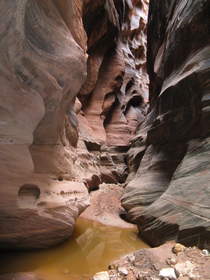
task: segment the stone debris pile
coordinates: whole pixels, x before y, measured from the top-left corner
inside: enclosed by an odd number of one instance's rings
[[[93,280],[210,280],[210,256],[209,251],[205,249],[201,250],[196,247],[185,247],[183,244],[170,242],[156,248],[143,249],[125,256],[109,265],[109,271],[97,273],[93,278]]]

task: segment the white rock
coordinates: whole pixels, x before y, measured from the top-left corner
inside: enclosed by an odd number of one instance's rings
[[[93,276],[93,280],[109,280],[110,278],[108,272],[104,271],[106,272],[102,272],[96,273],[94,277]]]
[[[193,274],[195,273],[189,273],[188,276],[190,280],[192,280],[201,279],[200,275],[197,273]]]
[[[118,267],[118,272],[121,274],[126,276],[127,274],[128,276],[128,270],[124,267]]]
[[[203,248],[202,253],[204,256],[209,256],[209,251],[205,249],[204,250]]]
[[[188,261],[181,263],[177,263],[175,266],[175,270],[179,276],[181,273],[181,275],[186,276],[190,273],[192,273],[195,267],[195,265],[189,261]]]
[[[172,268],[163,268],[165,269],[161,269],[159,273],[159,276],[162,278],[169,278],[167,279],[173,280],[177,279],[175,272],[176,271]]]

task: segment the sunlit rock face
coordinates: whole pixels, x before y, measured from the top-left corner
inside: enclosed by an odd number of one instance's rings
[[[0,198],[0,248],[23,249],[48,247],[66,239],[71,235],[76,217],[90,204],[87,188],[95,188],[102,182],[123,182],[126,177],[125,153],[130,139],[135,133],[137,127],[144,117],[147,99],[147,79],[145,66],[146,54],[146,25],[147,1],[125,1],[99,0],[95,1],[69,0],[49,0],[45,1],[35,0],[3,0],[0,4],[0,53],[0,79],[1,83],[0,106],[0,174],[1,179]]]
[[[84,122],[84,117],[89,131],[81,132],[82,136],[91,139],[101,144],[116,146],[123,146],[128,145],[131,138],[135,133],[137,125],[143,120],[145,111],[145,104],[148,98],[148,80],[146,72],[146,29],[148,5],[147,1],[129,1],[98,1],[98,5],[87,5],[84,20],[85,26],[88,36],[88,73],[86,81],[80,91],[78,98],[81,103],[80,120]]]
[[[91,172],[84,170],[87,185],[92,187],[96,180],[99,182],[111,183],[124,182],[127,176],[126,153],[131,140],[135,134],[137,128],[143,120],[146,112],[148,97],[148,78],[146,72],[146,28],[148,8],[148,1],[110,1],[104,1],[88,2],[84,9],[84,13],[83,20],[88,39],[87,46],[88,59],[87,66],[87,78],[78,95],[75,103],[79,127],[79,137],[78,146],[83,157],[91,156],[95,169],[93,178],[93,167],[88,168]]]
[[[0,175],[1,179],[0,198],[0,248],[41,248],[56,244],[70,236],[76,218],[79,214],[89,203],[88,193],[84,184],[63,180],[61,173],[72,173],[73,159],[68,157],[71,142],[75,141],[76,130],[72,125],[71,136],[66,128],[66,122],[72,122],[70,107],[74,99],[86,77],[86,57],[85,53],[86,37],[81,18],[81,11],[79,11],[79,2],[70,1],[66,8],[66,16],[61,13],[62,9],[59,5],[59,1],[12,0],[0,2],[0,26],[1,34],[0,47],[1,51],[0,62],[0,81],[1,85],[0,104]]]
[[[152,245],[157,245],[168,239],[176,238],[186,244],[195,244],[201,247],[210,247],[210,215],[209,200],[210,194],[209,183],[209,120],[210,114],[209,107],[210,43],[210,24],[209,20],[210,10],[210,2],[206,0],[191,1],[187,0],[159,1],[151,0],[150,5],[148,29],[148,70],[150,78],[150,109],[145,121],[140,128],[129,152],[130,174],[124,197],[122,201],[123,205],[128,211],[130,219],[136,221],[141,231],[142,236]]]

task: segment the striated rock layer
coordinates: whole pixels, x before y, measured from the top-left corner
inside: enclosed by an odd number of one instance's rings
[[[210,2],[206,0],[191,1],[187,0],[160,1],[150,0],[148,35],[148,70],[150,78],[150,109],[145,121],[139,130],[128,153],[130,170],[130,174],[122,203],[127,210],[130,218],[138,224],[142,237],[152,245],[158,245],[166,240],[176,238],[186,244],[195,244],[201,247],[210,247],[210,214],[209,201],[210,195],[209,180],[210,176],[209,165],[209,137],[210,99],[209,94],[210,86],[209,82],[210,70],[210,24],[209,20],[210,12]]]
[[[126,175],[125,153],[131,136],[134,135],[138,123],[142,121],[147,101],[146,48],[145,32],[146,26],[147,1],[125,1],[99,0],[95,1],[69,0],[60,1],[56,0],[3,0],[0,4],[0,80],[1,84],[0,105],[0,176],[1,180],[0,195],[0,248],[22,248],[26,249],[47,247],[59,243],[71,235],[75,219],[89,205],[89,198],[87,188],[94,189],[102,182],[112,183],[125,181]]]
[[[87,155],[91,156],[95,163],[95,171],[88,172],[85,169],[85,181],[90,188],[98,186],[100,182],[111,183],[121,183],[125,181],[127,175],[126,154],[130,140],[134,135],[139,124],[143,121],[147,106],[148,92],[148,80],[146,70],[146,28],[148,5],[147,0],[139,1],[127,1],[95,1],[94,6],[91,2],[85,6],[83,20],[85,29],[88,37],[87,48],[88,57],[87,66],[87,77],[76,99],[75,105],[79,128],[79,132],[78,147],[83,155]]]
[[[84,46],[86,38],[79,11],[73,2],[68,7],[68,21],[69,25],[65,24],[65,15],[61,15],[58,1],[34,1],[10,0],[0,2],[1,55],[0,60],[0,81],[1,85],[0,104],[0,175],[1,179],[0,198],[0,247],[5,249],[10,248],[39,248],[46,247],[56,244],[69,237],[72,233],[75,220],[82,210],[86,208],[89,203],[88,193],[85,184],[64,180],[60,173],[72,173],[73,159],[68,157],[70,146],[63,143],[69,138],[64,129],[66,120],[69,115],[69,108],[86,77],[86,59]],[[74,38],[75,30],[75,21],[77,21],[78,32],[81,36],[80,45],[78,43],[78,38]],[[75,13],[75,17],[69,16]]]

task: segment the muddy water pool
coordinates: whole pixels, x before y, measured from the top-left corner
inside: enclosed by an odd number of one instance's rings
[[[77,221],[74,233],[70,240],[57,247],[46,250],[27,252],[20,252],[0,254],[0,274],[18,272],[33,272],[41,275],[44,280],[71,280],[88,279],[95,273],[101,271],[106,270],[108,265],[114,260],[128,253],[139,249],[149,247],[137,237],[137,229],[133,228],[126,229],[114,227],[106,226],[96,222],[81,218]]]

